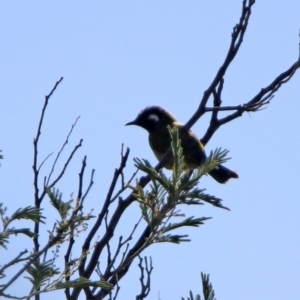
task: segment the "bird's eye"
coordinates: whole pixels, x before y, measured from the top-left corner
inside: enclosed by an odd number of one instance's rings
[[[147,119],[156,123],[159,121],[159,117],[155,114],[150,114]]]

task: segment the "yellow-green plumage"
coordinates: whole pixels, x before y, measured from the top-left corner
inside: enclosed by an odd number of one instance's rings
[[[183,146],[183,152],[184,160],[185,164],[188,169],[193,169],[200,166],[206,158],[203,145],[200,142],[195,134],[191,130],[187,130],[181,123],[177,122],[173,122],[171,127],[175,126],[178,127],[179,133],[179,137]],[[166,126],[158,128],[152,131],[149,135],[149,142],[150,146],[154,153],[157,159],[160,160],[166,152],[170,146],[171,140],[169,132],[167,128],[168,123]],[[173,167],[173,162],[172,157],[165,166],[165,168],[170,169]]]

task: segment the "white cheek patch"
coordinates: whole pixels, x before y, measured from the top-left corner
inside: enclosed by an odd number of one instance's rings
[[[156,124],[159,120],[159,117],[155,114],[151,114],[148,116],[148,120],[154,121]]]

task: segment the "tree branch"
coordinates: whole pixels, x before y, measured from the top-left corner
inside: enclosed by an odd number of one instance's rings
[[[41,133],[41,129],[43,122],[46,109],[50,98],[53,94],[63,79],[63,77],[61,77],[56,83],[50,93],[46,96],[45,95],[45,100],[40,119],[36,136],[33,143],[34,147],[34,157],[33,162],[34,182],[34,191],[35,207],[40,208],[39,190],[38,185],[38,181],[39,171],[37,167],[38,151],[38,144]],[[39,251],[38,233],[39,231],[39,223],[35,223],[34,230],[34,232],[36,235],[33,240],[34,241],[35,251]]]
[[[198,109],[186,124],[186,128],[191,128],[204,113],[211,112],[211,121],[206,133],[201,140],[205,146],[218,128],[222,125],[240,116],[245,112],[255,112],[260,110],[269,103],[277,90],[294,75],[295,71],[299,68],[299,60],[289,69],[285,72],[279,75],[269,86],[262,90],[252,99],[243,105],[222,107],[222,94],[225,80],[224,79],[226,73],[231,63],[238,53],[248,26],[252,8],[255,2],[254,0],[244,0],[242,3],[242,12],[238,23],[233,29],[229,48],[223,63],[220,67],[211,83],[204,93],[200,102]],[[135,200],[133,193],[124,200],[120,198],[117,207],[107,225],[106,231],[101,239],[96,245],[90,259],[89,264],[85,266],[86,260],[80,267],[80,275],[86,278],[90,278],[99,261],[100,256],[104,248],[113,236],[121,217],[125,211]],[[105,278],[105,280],[109,279],[110,284],[117,285],[122,278],[128,271],[134,259],[138,253],[149,245],[149,238],[152,232],[148,224],[134,245],[128,252],[125,259],[122,259],[122,264],[112,273],[105,274],[111,278]],[[102,223],[103,219],[106,215],[114,189],[118,179],[122,172],[123,159],[128,160],[122,157],[121,166],[116,170],[102,210],[98,217],[97,221],[90,233],[83,246],[83,250],[88,249],[92,239]],[[171,156],[171,147],[159,163],[155,167],[156,171],[162,168]],[[109,291],[102,289],[90,299],[102,299],[109,294]],[[144,176],[139,179],[138,185],[143,189],[150,181],[150,176]],[[218,111],[234,111],[224,118],[218,119]],[[81,290],[80,288],[75,288],[72,293],[71,299],[77,299]],[[213,107],[206,107],[210,98],[213,98]],[[111,258],[110,262],[115,260]],[[86,294],[87,297],[91,296]]]

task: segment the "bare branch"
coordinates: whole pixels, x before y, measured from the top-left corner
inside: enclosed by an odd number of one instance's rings
[[[95,169],[92,169],[91,174],[90,181],[88,186],[83,196],[82,197],[82,202],[84,201],[89,192],[91,188],[94,183],[94,179]]]
[[[248,22],[251,14],[251,9],[255,2],[254,0],[243,0],[242,11],[239,23],[234,27],[232,32],[231,41],[226,57],[223,63],[219,69],[216,75],[211,84],[208,88],[204,93],[199,106],[197,110],[194,114],[186,124],[186,128],[191,128],[197,121],[205,112],[205,108],[210,97],[216,90],[219,86],[219,94],[221,93],[223,86],[224,80],[223,78],[230,64],[235,57],[243,41],[243,38],[248,26]],[[219,85],[222,85],[221,88]]]
[[[28,253],[28,250],[26,249],[22,251],[16,256],[16,257],[6,264],[1,267],[0,269],[0,273],[1,275],[4,271],[6,269],[13,265],[22,261],[25,261],[29,258],[25,257],[27,258],[22,258],[21,260],[21,258],[24,254]]]
[[[39,172],[43,165],[53,153],[53,152],[49,154],[48,154],[44,160],[42,162],[38,168],[38,172]]]
[[[129,147],[127,149],[121,160],[120,166],[117,170],[116,168],[111,184],[102,209],[94,225],[90,231],[89,234],[84,243],[82,248],[84,253],[86,251],[90,248],[90,244],[95,235],[102,223],[104,217],[106,216],[108,208],[110,204],[112,195],[119,177],[123,171],[126,165],[127,160],[129,155]],[[93,271],[97,265],[99,257],[103,248],[107,243],[112,236],[113,232],[111,226],[100,242],[98,242],[94,250],[89,266],[85,269],[86,258],[83,259],[81,264],[79,268],[79,272],[80,276],[85,276],[83,277],[89,278]],[[76,300],[81,290],[75,288],[72,293],[71,298]],[[125,208],[121,212],[119,208],[120,216],[114,220],[115,224],[113,225],[114,229]],[[118,207],[124,207],[120,204],[124,202],[120,200]]]
[[[38,144],[41,133],[41,129],[43,122],[46,109],[50,98],[53,94],[56,89],[63,79],[63,77],[61,77],[56,83],[50,93],[46,96],[45,95],[45,100],[40,119],[36,136],[33,143],[34,147],[34,157],[33,162],[34,182],[34,192],[35,206],[40,209],[40,204],[41,202],[39,196],[39,189],[38,185],[39,171],[37,168],[38,152]],[[33,240],[34,241],[35,251],[39,251],[38,231],[39,233],[39,223],[35,223],[34,230],[34,232],[36,235]]]
[[[153,269],[152,260],[150,256],[150,263],[148,266],[148,262],[147,257],[144,257],[145,264],[145,268],[143,265],[143,259],[140,255],[139,258],[140,261],[138,265],[140,269],[141,275],[140,280],[141,286],[141,290],[140,294],[136,296],[136,300],[141,300],[145,299],[148,295],[150,291],[151,281],[151,274]],[[146,281],[145,278],[145,272],[146,274]]]
[[[34,145],[34,159],[33,163],[34,179],[35,199],[36,206],[38,204],[39,200],[38,191],[39,193],[38,184],[38,174],[37,164],[38,150],[38,146],[39,138],[41,134],[41,128],[43,123],[46,107],[47,109],[48,102],[50,98],[56,89],[63,79],[63,77],[61,77],[56,83],[50,93],[46,96],[45,95],[45,100],[40,119],[36,136],[33,143]]]
[[[117,270],[122,269],[124,266],[125,268],[124,261],[125,257],[127,253],[129,246],[128,242],[131,240],[132,240],[133,235],[136,230],[142,219],[142,216],[141,216],[137,223],[134,226],[132,231],[128,237],[128,238],[123,241],[123,237],[121,236],[120,235],[118,245],[113,258],[111,259],[110,260],[108,265],[104,274],[104,280],[108,280],[111,276],[114,276],[117,272]],[[112,270],[112,269],[121,250],[125,244],[127,244],[126,249],[124,252],[121,260],[118,267],[113,271]],[[108,248],[108,252],[110,253],[110,251]],[[112,256],[110,255],[109,255],[110,257]]]
[[[79,148],[82,146],[83,139],[80,139],[79,143],[75,146],[73,150],[69,156],[69,157],[64,165],[64,166],[60,173],[57,177],[51,184],[46,187],[49,189],[50,189],[55,186],[56,183],[61,179],[69,164],[73,156],[78,149]],[[46,191],[42,192],[45,193],[46,193]]]
[[[73,130],[76,125],[78,120],[79,120],[80,116],[78,116],[75,121],[74,124],[72,124],[71,128],[67,136],[65,141],[57,155],[54,162],[52,166],[52,168],[48,177],[48,179],[46,185],[47,186],[48,186],[52,175],[55,168],[55,166],[60,156],[60,155],[63,151],[65,147],[68,143],[70,135],[72,134]]]
[[[272,83],[267,86],[263,88],[249,101],[243,105],[240,106],[224,107],[217,106],[213,108],[205,108],[205,112],[212,111],[226,111],[235,110],[235,112],[225,117],[218,119],[216,117],[212,118],[209,126],[201,141],[205,146],[210,139],[219,127],[241,116],[245,112],[255,112],[261,110],[265,105],[269,104],[271,100],[274,96],[274,93],[277,92],[282,85],[290,80],[300,66],[300,56],[297,61],[288,69],[275,78]]]
[[[128,180],[126,184],[123,185],[123,182],[122,184],[122,186],[120,190],[111,198],[110,203],[113,203],[125,190],[126,189],[129,187],[132,181],[138,172],[138,168],[132,175],[129,180]],[[121,180],[123,181],[123,179]]]

